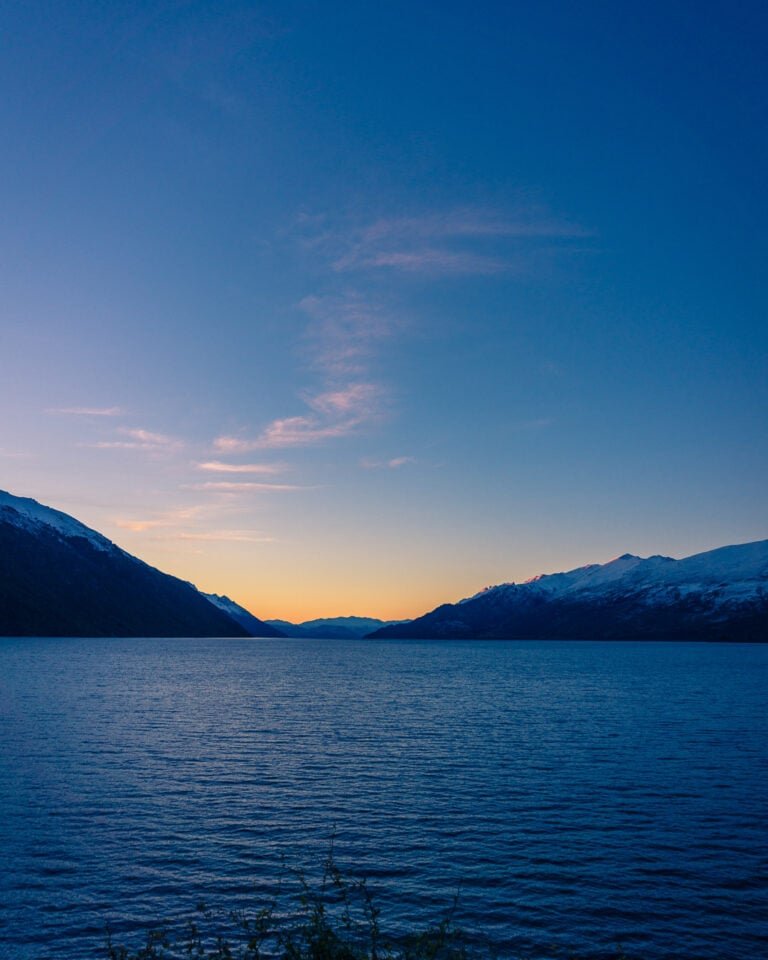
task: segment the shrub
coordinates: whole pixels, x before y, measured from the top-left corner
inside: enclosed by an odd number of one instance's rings
[[[331,846],[319,884],[313,889],[303,872],[293,871],[291,890],[282,878],[270,902],[254,910],[236,910],[222,917],[198,905],[196,919],[180,923],[165,923],[148,931],[143,947],[133,950],[115,943],[107,930],[106,957],[110,960],[261,960],[470,960],[463,937],[453,922],[456,901],[437,925],[407,936],[387,937],[380,926],[380,909],[376,906],[366,881],[345,877],[336,865]]]

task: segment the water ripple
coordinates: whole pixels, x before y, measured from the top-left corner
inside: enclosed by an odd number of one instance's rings
[[[157,917],[188,915],[201,897],[214,908],[270,893],[285,862],[317,872],[334,831],[339,864],[367,878],[396,929],[433,920],[461,887],[459,920],[473,937],[491,939],[501,957],[607,956],[617,943],[642,958],[755,958],[768,935],[768,721],[765,709],[768,647],[684,644],[440,643],[159,640],[11,640],[0,641],[0,844],[6,869],[0,872],[0,957],[15,960],[102,958],[105,922],[128,939]]]

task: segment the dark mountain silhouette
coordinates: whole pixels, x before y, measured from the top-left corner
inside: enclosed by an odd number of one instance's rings
[[[296,638],[339,639],[355,639],[360,638],[381,627],[394,623],[399,623],[403,621],[385,621],[375,618],[348,616],[331,618],[321,618],[303,622],[297,624],[282,620],[272,620],[266,621],[281,631],[283,635]]]
[[[252,635],[251,631],[210,601],[191,584],[161,572],[120,549],[109,540],[68,515],[30,500],[0,491],[0,636],[205,636],[242,637]],[[263,625],[263,636],[275,634],[273,628]]]

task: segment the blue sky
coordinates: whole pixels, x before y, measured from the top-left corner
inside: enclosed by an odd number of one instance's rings
[[[0,112],[6,145],[0,156],[2,314],[0,318],[0,486],[68,510],[145,559],[209,589],[228,593],[262,616],[413,615],[484,586],[632,552],[682,554],[768,536],[766,324],[766,20],[764,4],[682,3],[616,4],[24,3],[3,7]]]

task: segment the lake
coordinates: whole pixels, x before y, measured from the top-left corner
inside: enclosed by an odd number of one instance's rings
[[[459,886],[458,922],[492,942],[501,957],[604,956],[618,944],[638,958],[756,958],[764,955],[768,925],[768,646],[670,643],[12,639],[0,639],[0,955],[13,960],[102,958],[106,921],[124,942],[152,920],[191,911],[202,897],[210,906],[247,904],[256,891],[269,891],[285,864],[319,872],[334,831],[337,861],[349,873],[368,876],[387,926],[422,925],[448,909]]]

